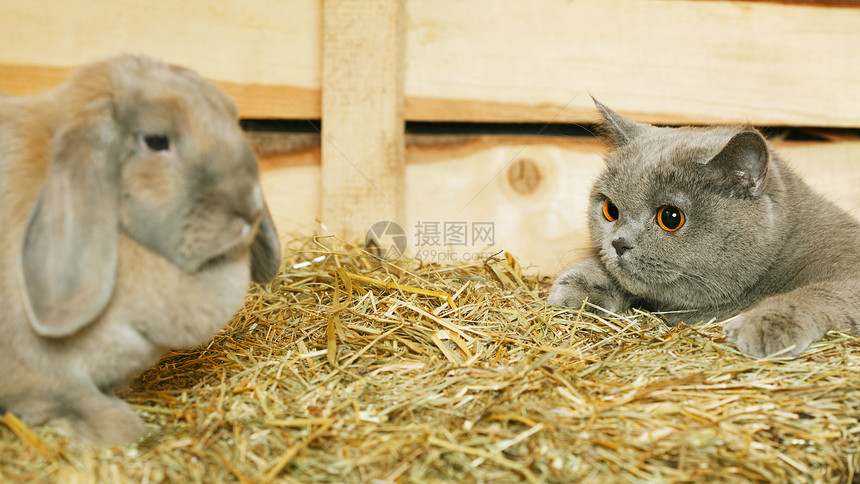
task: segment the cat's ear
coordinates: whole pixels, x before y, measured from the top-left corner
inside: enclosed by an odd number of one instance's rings
[[[614,146],[620,146],[628,143],[640,133],[646,125],[641,124],[624,117],[620,114],[606,106],[593,97],[592,98],[596,107],[603,117],[605,121],[599,128],[599,135]]]
[[[701,167],[704,171],[718,178],[731,187],[734,193],[739,187],[744,195],[758,196],[763,190],[767,174],[769,158],[769,153],[766,141],[761,134],[756,131],[747,129],[733,136],[717,155]]]

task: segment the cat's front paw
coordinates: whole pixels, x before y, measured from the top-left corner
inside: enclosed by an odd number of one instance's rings
[[[812,328],[805,328],[803,322],[791,313],[774,309],[753,309],[739,315],[725,325],[723,331],[725,337],[729,342],[733,343],[743,352],[749,355],[760,358],[775,354],[793,346],[793,348],[780,354],[783,356],[795,356],[801,354],[813,342],[817,339],[813,333]]]
[[[580,307],[588,297],[587,291],[586,293],[583,288],[562,277],[557,280],[553,285],[549,293],[548,298],[549,304],[553,305],[569,307]]]
[[[561,275],[554,283],[548,296],[548,303],[555,305],[578,308],[582,306],[586,298],[589,303],[605,311],[611,315],[627,310],[627,299],[620,289],[611,281],[600,266],[594,261],[589,260],[570,270]]]

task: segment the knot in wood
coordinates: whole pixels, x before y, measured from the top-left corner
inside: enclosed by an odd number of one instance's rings
[[[537,189],[542,181],[543,177],[540,167],[534,160],[527,158],[517,158],[510,166],[507,171],[507,180],[512,189],[517,193],[524,196],[533,194]]]

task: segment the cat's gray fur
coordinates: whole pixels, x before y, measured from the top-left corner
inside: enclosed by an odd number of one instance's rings
[[[595,101],[605,120],[603,135],[614,149],[606,155],[606,167],[597,180],[590,195],[589,230],[597,253],[561,275],[551,288],[549,303],[580,308],[584,299],[616,314],[635,306],[657,311],[684,311],[665,315],[670,323],[731,319],[724,325],[724,335],[742,351],[760,358],[793,347],[781,354],[798,355],[832,328],[860,334],[860,223],[815,192],[791,171],[759,133],[751,128],[709,127],[660,128],[632,121]],[[687,222],[674,232],[663,231],[656,222],[657,209],[666,204],[683,209]],[[619,217],[612,223],[603,215],[603,203],[607,196],[617,206]]]

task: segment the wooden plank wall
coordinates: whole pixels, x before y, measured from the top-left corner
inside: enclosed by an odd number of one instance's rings
[[[532,3],[515,0],[401,0],[405,10],[404,85],[406,120],[588,122],[596,119],[587,92],[646,122],[749,122],[759,125],[860,126],[860,96],[852,95],[860,83],[860,7],[816,6],[815,0],[794,4],[780,1],[608,0],[540,0]],[[168,1],[155,3],[138,0],[48,0],[37,2],[1,0],[0,92],[15,94],[38,92],[60,81],[69,67],[121,50],[142,51],[193,67],[226,85],[247,118],[321,118],[323,0]],[[377,0],[362,2],[370,10]]]
[[[283,234],[322,232],[318,219],[331,231],[357,241],[374,219],[394,219],[406,227],[413,253],[436,250],[453,259],[506,248],[543,273],[552,273],[581,256],[586,245],[582,209],[591,179],[600,166],[600,147],[594,140],[538,137],[480,136],[404,139],[404,121],[590,123],[597,118],[588,93],[637,120],[664,123],[748,123],[767,126],[860,128],[860,7],[850,2],[703,1],[545,0],[524,3],[516,0],[292,0],[145,2],[138,0],[49,0],[42,2],[0,1],[0,92],[25,96],[59,84],[73,66],[122,50],[143,52],[193,67],[222,85],[236,100],[243,118],[322,119],[322,137],[284,149],[261,148],[266,193]],[[850,141],[784,146],[796,167],[831,198],[857,215],[860,148]],[[480,241],[445,247],[417,243],[433,226],[494,223],[494,243],[488,249]]]

